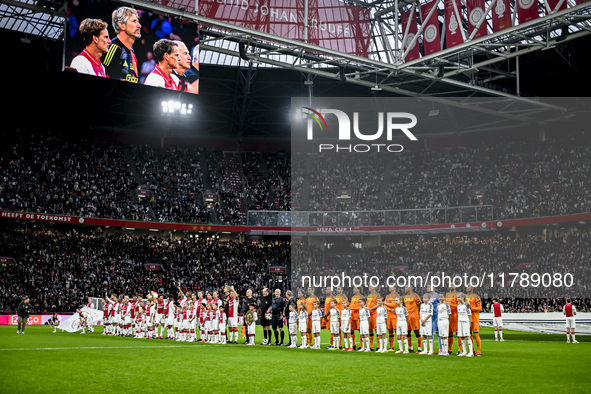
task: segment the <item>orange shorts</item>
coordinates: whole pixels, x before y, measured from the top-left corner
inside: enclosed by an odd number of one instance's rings
[[[353,332],[354,331],[358,331],[360,326],[360,320],[358,319],[351,319],[350,324],[350,329],[352,334]]]
[[[377,313],[375,314],[370,314],[369,325],[369,329],[371,330],[375,330],[376,328]]]
[[[455,315],[452,313],[449,318],[449,332],[452,333],[457,333],[458,329],[458,316],[456,313]]]
[[[411,331],[419,330],[420,328],[420,321],[418,317],[414,316],[409,316],[408,321],[408,330],[409,334]]]
[[[471,325],[471,332],[474,333],[479,333],[479,319],[476,319],[472,318]]]
[[[307,326],[307,333],[311,333],[312,327],[312,320],[310,315]]]
[[[387,329],[390,330],[396,330],[397,320],[397,318],[388,318],[387,321]]]

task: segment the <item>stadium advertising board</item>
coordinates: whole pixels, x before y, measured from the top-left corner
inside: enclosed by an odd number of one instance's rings
[[[199,2],[199,13],[203,16],[287,38],[299,40],[327,48],[364,57],[369,57],[370,17],[369,9],[345,3],[338,0],[308,0],[307,30],[304,2],[284,0],[203,0]]]
[[[199,24],[159,14],[131,8],[119,3],[104,0],[99,2],[87,0],[69,0],[68,5],[64,52],[64,70],[162,88],[172,90],[197,94],[199,90]]]

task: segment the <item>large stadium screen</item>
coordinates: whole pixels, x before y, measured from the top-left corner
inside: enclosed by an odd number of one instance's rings
[[[64,70],[173,90],[182,91],[198,94],[199,90],[199,25],[153,12],[132,8],[121,3],[104,0],[68,0],[68,11],[66,24]]]

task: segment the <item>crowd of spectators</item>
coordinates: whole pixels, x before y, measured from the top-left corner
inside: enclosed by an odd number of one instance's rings
[[[0,255],[13,257],[14,262],[0,266],[0,304],[6,309],[14,310],[15,305],[23,295],[28,295],[35,312],[72,311],[85,302],[87,296],[102,297],[105,292],[132,295],[145,295],[149,291],[176,296],[176,288],[180,283],[185,291],[219,291],[225,285],[233,285],[241,295],[249,288],[258,291],[272,283],[268,268],[269,263],[284,264],[289,257],[289,243],[284,241],[235,242],[204,238],[171,239],[160,236],[133,236],[127,233],[112,233],[108,234],[86,229],[57,230],[50,226],[38,226],[33,229],[7,228],[2,231],[0,239]],[[144,263],[161,264],[165,267],[163,271],[148,270]]]
[[[122,146],[99,142],[83,141],[73,142],[48,132],[40,135],[16,136],[8,136],[1,149],[2,153],[0,160],[0,177],[4,183],[4,200],[7,208],[11,210],[79,216],[135,220],[146,220],[150,217],[148,205],[136,201],[131,192],[137,185],[130,171],[129,165],[123,156]]]
[[[65,139],[58,134],[48,132],[40,135],[10,135],[0,149],[0,208],[21,211],[119,219],[201,223],[246,224],[247,211],[281,211],[298,210],[316,212],[295,221],[288,215],[251,215],[251,224],[286,226],[294,225],[329,226],[367,226],[454,223],[559,215],[589,212],[591,204],[591,148],[572,138],[552,139],[542,142],[534,138],[513,142],[491,144],[478,148],[443,148],[410,150],[397,155],[379,153],[351,155],[332,153],[291,155],[287,152],[249,153],[222,152],[203,148],[175,147],[159,148],[148,145],[133,145]],[[149,198],[137,198],[136,191],[138,185],[151,191]],[[207,183],[208,192],[219,195],[216,203],[207,203],[204,198]],[[139,174],[133,175],[134,164]]]
[[[270,199],[270,190],[267,179],[265,176],[263,166],[263,157],[262,153],[256,152],[248,152],[243,154],[243,163],[244,185],[248,209],[252,211],[259,210],[272,210],[273,205]]]
[[[485,279],[479,290],[481,297],[523,297],[532,298],[589,296],[591,292],[591,280],[588,262],[591,257],[591,231],[575,232],[546,237],[540,234],[532,234],[515,237],[498,234],[479,235],[458,237],[432,236],[418,236],[403,238],[382,245],[358,249],[342,247],[325,249],[323,253],[317,246],[309,246],[298,243],[294,244],[292,253],[293,283],[302,286],[302,276],[321,277],[327,275],[341,276],[343,272],[351,278],[364,275],[377,276],[381,284],[388,284],[388,277],[406,276],[419,276],[426,282],[430,278],[444,274],[450,277],[467,275]],[[515,284],[510,273],[545,274],[552,276],[552,286],[521,286],[520,279]],[[571,277],[554,283],[554,274],[560,274],[563,279],[569,273]],[[335,237],[333,242],[343,242],[344,237]],[[572,280],[572,286],[557,285]],[[426,288],[425,282],[421,287]]]
[[[372,210],[377,208],[378,193],[384,174],[386,155],[376,153],[369,155],[346,155],[335,153],[324,153],[320,154],[313,154],[307,159],[312,160],[310,178],[309,211],[342,211],[352,209],[361,209]],[[347,195],[350,198],[342,198]]]
[[[240,172],[240,156],[237,154],[227,154],[217,151],[210,151],[208,157],[209,175],[213,190],[217,192],[222,201],[216,207],[218,219],[222,224],[245,224],[244,199],[244,194],[242,184],[242,178]]]
[[[487,166],[490,162],[493,148],[484,147],[479,149],[465,148],[448,148],[413,151],[409,151],[395,157],[394,166],[385,200],[384,209],[406,209],[439,208],[468,205],[467,193],[472,189],[476,188],[482,178]]]
[[[552,216],[588,212],[591,206],[591,149],[588,145],[581,145],[580,141],[568,139],[562,140],[553,139],[540,143],[526,141],[510,145],[499,159],[488,185],[490,197],[489,202],[494,204],[496,219],[507,219],[527,217]]]
[[[289,152],[279,151],[280,152],[264,153],[264,159],[267,165],[269,177],[269,184],[273,199],[271,206],[271,210],[276,211],[290,211],[291,191],[291,158]]]
[[[211,210],[205,205],[203,197],[203,174],[201,170],[199,157],[203,153],[199,149],[184,147],[179,147],[160,149],[147,145],[133,146],[131,151],[135,164],[144,186],[152,192],[151,204],[157,220],[163,222],[211,222],[212,216]]]

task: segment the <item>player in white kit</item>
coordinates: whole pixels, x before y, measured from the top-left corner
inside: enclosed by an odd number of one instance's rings
[[[423,294],[423,302],[420,307],[420,311],[419,315],[420,321],[420,333],[423,339],[424,346],[422,351],[418,354],[426,354],[430,355],[434,354],[433,329],[432,324],[433,308],[433,304],[429,302],[430,298],[430,294]]]
[[[466,302],[466,296],[462,293],[458,293],[457,297],[458,301],[457,311],[458,313],[458,330],[457,335],[463,343],[463,347],[462,352],[457,356],[473,357],[473,344],[471,338],[470,328],[471,320],[471,310],[470,306]],[[468,349],[468,352],[465,350]]]
[[[206,342],[207,332],[205,327],[206,309],[206,304],[204,303],[200,303],[199,306],[199,319],[200,341],[198,342],[202,343]]]
[[[572,336],[572,343],[579,343],[575,338],[575,321],[576,309],[572,302],[570,298],[566,298],[566,304],[563,308],[563,313],[566,317],[566,327],[567,343],[570,343],[570,336]]]
[[[319,301],[314,301],[314,308],[311,313],[312,319],[312,332],[314,340],[314,345],[310,348],[316,350],[320,349],[320,339],[321,327],[322,313],[319,307]]]
[[[226,331],[226,322],[227,324],[225,311],[223,306],[222,305],[219,309],[219,332],[218,337],[219,343],[224,344],[228,343],[227,342]]]
[[[249,307],[249,311],[252,316],[252,323],[248,324],[247,330],[247,334],[249,339],[248,345],[255,345],[256,323],[256,322],[258,318],[256,310],[256,305],[254,304],[250,304]]]
[[[164,334],[165,327],[167,322],[165,318],[165,309],[166,305],[163,296],[159,295],[158,299],[155,301],[156,305],[155,304],[156,309],[155,322],[155,337],[162,339]]]
[[[299,303],[298,319],[298,323],[300,334],[301,342],[300,349],[305,349],[308,347],[307,342],[307,327],[309,316],[306,307],[305,303]]]
[[[55,313],[53,313],[52,316],[49,321],[49,325],[54,328],[53,333],[56,333],[57,328],[61,323],[61,317],[59,314]]]
[[[229,331],[229,342],[231,343],[238,344],[238,315],[239,299],[237,294],[233,287],[232,287],[229,294],[230,298],[228,301],[228,321],[227,323]]]
[[[328,350],[338,350],[340,346],[340,326],[339,322],[340,318],[340,313],[337,307],[337,300],[333,299],[330,303],[330,308],[325,314],[325,318],[328,318],[330,315],[329,326],[332,342],[335,345],[332,347]]]
[[[499,298],[496,297],[492,299],[493,303],[491,306],[491,312],[493,315],[493,324],[495,337],[495,341],[498,341],[500,335],[500,341],[504,341],[503,334],[503,323],[502,314],[504,311],[503,305],[499,302]]]
[[[343,308],[341,312],[341,331],[343,334],[344,342],[343,351],[353,351],[353,345],[351,331],[351,310],[349,306],[348,298],[343,298],[341,302]]]
[[[211,327],[212,325],[213,338],[212,343],[218,343],[220,342],[219,333],[219,313],[217,300],[216,302],[212,302],[212,320]]]
[[[409,354],[409,348],[408,341],[406,341],[406,337],[408,330],[408,312],[402,301],[402,297],[396,297],[395,300],[396,305],[400,305],[395,309],[395,313],[397,317],[396,332],[397,339],[399,348],[395,353],[400,353]]]
[[[451,308],[444,294],[440,294],[440,299],[441,301],[438,306],[438,324],[439,334],[441,339],[441,343],[439,344],[440,350],[439,355],[445,356],[449,355],[448,351],[449,319],[451,315]]]
[[[362,345],[358,351],[370,352],[370,343],[368,335],[369,335],[369,326],[370,312],[366,305],[365,299],[361,298],[359,301],[360,308],[359,311],[359,331]]]
[[[384,299],[379,297],[377,301],[376,318],[376,331],[379,343],[379,348],[375,353],[387,353],[388,351],[387,340],[388,342],[387,317],[387,311],[384,305]]]
[[[297,332],[298,318],[298,314],[296,310],[296,305],[292,304],[289,307],[289,325],[288,329],[290,337],[290,346],[287,348],[297,348]]]

